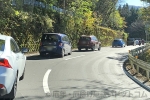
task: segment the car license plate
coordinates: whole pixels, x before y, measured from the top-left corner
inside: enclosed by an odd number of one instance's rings
[[[55,47],[51,46],[46,46],[45,48],[48,50],[51,50]]]
[[[85,44],[87,42],[83,41],[82,40],[82,44]]]

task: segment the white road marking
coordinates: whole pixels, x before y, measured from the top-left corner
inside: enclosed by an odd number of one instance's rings
[[[84,55],[79,55],[81,56],[77,56],[65,59],[66,60],[68,60],[81,57],[86,56]]]
[[[51,69],[47,70],[47,71],[44,76],[43,79],[43,87],[44,91],[46,94],[50,94],[50,90],[48,84],[48,77],[51,71]]]

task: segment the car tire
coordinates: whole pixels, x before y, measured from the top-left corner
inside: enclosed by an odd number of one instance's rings
[[[95,51],[95,46],[93,46],[92,49],[92,51]]]
[[[64,57],[65,53],[65,51],[63,49],[62,52],[60,56],[62,59]]]
[[[78,51],[81,51],[81,48],[78,48]]]
[[[71,51],[67,54],[70,55],[72,54],[72,49],[69,50]]]
[[[42,57],[45,56],[45,53],[40,53],[41,58]]]
[[[22,75],[19,79],[19,81],[23,80],[24,78],[25,73],[25,69],[24,67],[24,71]]]
[[[13,85],[11,92],[8,94],[7,94],[5,98],[7,98],[9,100],[13,100],[15,98],[17,89],[17,75]]]
[[[100,52],[101,47],[99,44],[98,52],[99,50]]]

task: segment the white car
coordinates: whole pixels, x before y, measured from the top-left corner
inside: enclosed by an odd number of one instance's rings
[[[24,77],[25,68],[26,62],[26,55],[25,57],[24,53],[29,51],[28,50],[27,48],[22,48],[21,52],[16,42],[11,36],[1,35],[0,36],[0,98],[5,98],[13,100],[15,98],[17,87],[17,83],[18,81],[23,79]]]

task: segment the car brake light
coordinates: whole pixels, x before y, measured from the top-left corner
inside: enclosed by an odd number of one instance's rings
[[[60,43],[59,46],[62,46],[63,44],[64,43]]]
[[[0,84],[0,88],[4,88],[4,85],[2,84]]]
[[[7,59],[0,59],[0,66],[2,66],[8,68],[12,68]]]
[[[90,40],[90,44],[93,44],[92,40],[91,42]]]

